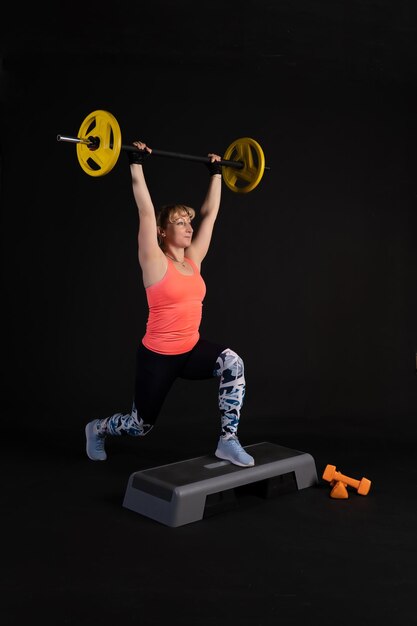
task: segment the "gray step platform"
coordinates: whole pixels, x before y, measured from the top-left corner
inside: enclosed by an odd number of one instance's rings
[[[213,455],[202,456],[135,472],[130,475],[123,503],[124,507],[171,527],[177,527],[203,519],[209,498],[215,494],[223,501],[227,501],[236,489],[251,483],[258,483],[265,487],[264,494],[267,498],[279,491],[284,478],[292,480],[294,488],[300,490],[317,484],[318,480],[314,458],[310,454],[267,442],[263,442],[243,447],[255,460],[255,466],[243,468],[217,458]]]

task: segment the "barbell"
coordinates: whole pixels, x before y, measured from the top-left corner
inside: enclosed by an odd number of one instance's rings
[[[113,114],[105,110],[96,110],[89,114],[83,121],[79,129],[77,137],[57,135],[57,141],[75,143],[79,163],[84,171],[89,175],[95,177],[106,175],[113,169],[118,160],[121,150],[132,151],[139,150],[134,145],[122,145],[122,138],[119,123]],[[264,152],[257,141],[247,136],[233,141],[226,150],[223,157],[219,162],[222,167],[222,177],[228,188],[237,193],[246,193],[252,191],[260,182],[266,169]],[[211,158],[207,156],[198,156],[156,149],[152,149],[151,156],[160,156],[209,163]]]

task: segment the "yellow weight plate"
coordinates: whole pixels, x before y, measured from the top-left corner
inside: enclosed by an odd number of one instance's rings
[[[78,138],[87,140],[91,136],[99,139],[99,144],[98,148],[93,150],[86,144],[78,143],[76,146],[78,160],[83,170],[90,176],[102,176],[110,172],[116,164],[120,154],[122,143],[120,127],[116,119],[110,112],[102,110],[96,110],[88,115],[81,124],[78,134]]]
[[[224,155],[222,159],[243,162],[243,168],[239,169],[229,166],[223,166],[222,171],[224,181],[231,190],[238,193],[247,193],[253,190],[260,182],[264,173],[265,167],[265,157],[262,149],[259,143],[255,140],[251,138],[240,138],[231,143]]]

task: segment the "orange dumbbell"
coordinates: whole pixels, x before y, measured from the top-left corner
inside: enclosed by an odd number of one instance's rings
[[[360,480],[357,480],[344,475],[336,470],[336,466],[328,464],[325,469],[322,476],[323,479],[329,482],[336,481],[340,481],[356,489],[358,494],[363,495],[367,495],[371,487],[371,481],[364,477]]]

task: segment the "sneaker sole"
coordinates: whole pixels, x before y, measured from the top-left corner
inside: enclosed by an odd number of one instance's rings
[[[235,465],[237,465],[241,467],[252,467],[256,464],[253,462],[252,462],[248,464],[240,463],[230,458],[225,456],[221,456],[221,455],[217,453],[217,451],[216,450],[215,455],[216,457],[222,460],[225,460],[230,462]]]

